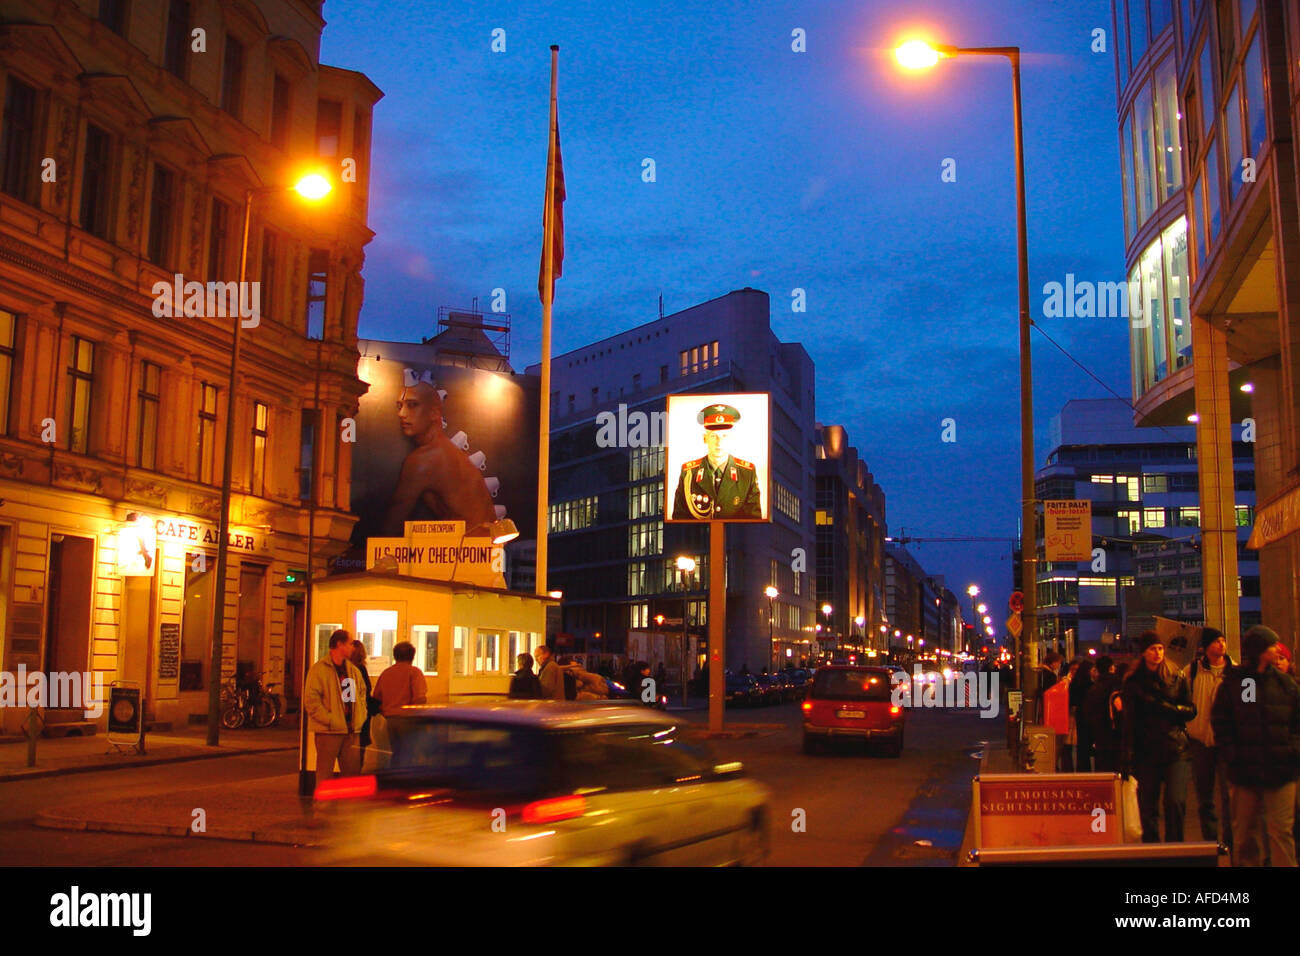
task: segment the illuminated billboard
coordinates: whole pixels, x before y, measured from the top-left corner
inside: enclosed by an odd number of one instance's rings
[[[668,397],[665,466],[667,520],[688,522],[709,521],[770,521],[770,396],[766,393],[673,395]]]

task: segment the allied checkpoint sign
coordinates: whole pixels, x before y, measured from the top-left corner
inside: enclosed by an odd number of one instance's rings
[[[1049,562],[1075,562],[1092,560],[1091,500],[1044,500],[1045,559]]]
[[[1115,845],[1123,843],[1123,821],[1121,817],[1120,777],[1112,773],[1031,774],[982,774],[973,780],[973,812],[976,849]]]
[[[770,439],[770,397],[768,393],[668,395],[665,466],[665,514],[668,522],[765,522],[771,520]]]
[[[394,571],[400,574],[437,581],[466,583],[484,587],[505,589],[503,545],[493,545],[491,537],[466,537],[466,521],[425,521],[405,522],[405,537],[372,537],[367,539],[366,554],[366,570]]]

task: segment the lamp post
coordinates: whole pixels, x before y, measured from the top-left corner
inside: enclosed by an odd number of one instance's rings
[[[824,603],[820,609],[826,620],[825,630],[827,638],[831,641],[833,646],[835,645],[834,633],[831,624],[831,616],[833,612],[832,606],[828,603]],[[832,650],[832,661],[834,658],[834,653]]]
[[[1029,290],[1022,108],[1020,81],[1020,51],[1018,47],[957,48],[949,46],[933,46],[919,40],[912,40],[897,47],[896,56],[903,68],[915,70],[933,67],[940,59],[961,56],[1003,56],[1009,60],[1012,71],[1014,154],[1016,177],[1017,249],[1018,264],[1022,514],[1021,519],[1022,577],[1021,582],[1024,599],[1021,636],[1018,640],[1022,653],[1017,653],[1017,663],[1024,673],[1022,684],[1027,702],[1036,698],[1038,685],[1037,673],[1036,510],[1034,479],[1034,452]]]
[[[765,588],[765,593],[769,601],[769,672],[775,672],[774,641],[773,601],[780,595],[778,590],[774,585],[770,585]]]
[[[688,667],[687,660],[689,644],[687,621],[688,616],[686,591],[690,590],[684,583],[683,587],[682,610],[682,639],[681,662],[682,702],[684,708],[688,706]],[[685,579],[693,584],[692,578],[697,566],[694,558],[685,555],[676,557],[676,566]]]
[[[232,351],[228,383],[218,538],[217,563],[214,586],[214,605],[209,682],[209,705],[206,743],[213,747],[219,743],[221,674],[223,654],[226,583],[228,564],[229,515],[233,475],[234,422],[236,411],[235,393],[239,368],[243,318],[237,308],[234,317]],[[329,181],[319,174],[308,174],[292,186],[250,187],[245,192],[238,288],[240,296],[247,280],[248,245],[253,201],[256,195],[294,191],[308,201],[320,201],[332,190]],[[312,571],[309,560],[307,572],[308,602],[310,598]],[[310,633],[311,623],[309,617],[306,628]],[[305,760],[305,745],[302,749]]]

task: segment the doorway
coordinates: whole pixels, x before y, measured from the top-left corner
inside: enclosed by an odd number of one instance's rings
[[[60,534],[53,534],[50,542],[47,623],[43,668],[47,672],[85,672],[88,668],[93,591],[94,555],[95,541],[91,538]]]

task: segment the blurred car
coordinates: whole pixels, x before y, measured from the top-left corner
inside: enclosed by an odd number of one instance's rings
[[[741,763],[718,763],[703,744],[681,739],[679,722],[641,707],[586,707],[573,702],[520,701],[407,708],[388,722],[401,741],[391,766],[371,775],[322,781],[314,794],[320,810],[333,809],[334,829],[326,855],[332,864],[517,866],[522,865],[704,865],[760,863],[767,855],[770,790],[744,777]]]
[[[765,705],[780,703],[783,697],[783,686],[775,675],[765,674],[759,674],[753,677],[760,691],[760,704]]]
[[[789,671],[777,671],[773,676],[780,689],[780,699],[782,703],[793,701],[796,696],[796,685],[794,680]]]
[[[646,704],[640,696],[632,693],[620,682],[608,677],[605,680],[608,696],[606,700],[626,704],[638,704],[657,708],[662,710],[667,708],[667,696],[661,692],[653,703]]]
[[[725,677],[725,701],[727,705],[742,706],[753,706],[761,702],[762,692],[752,676],[727,673]]]
[[[815,753],[826,743],[841,738],[854,738],[870,741],[884,741],[890,756],[901,756],[904,736],[905,709],[893,701],[893,674],[888,668],[872,666],[830,666],[818,670],[807,699],[802,704],[804,753]]]

